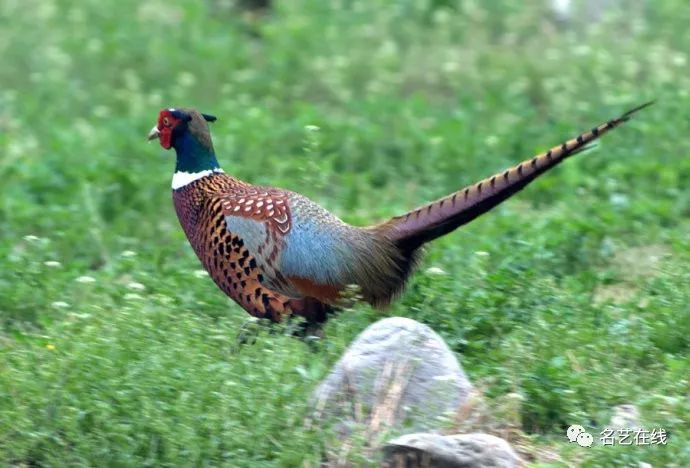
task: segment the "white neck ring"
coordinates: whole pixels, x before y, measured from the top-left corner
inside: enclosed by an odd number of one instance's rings
[[[217,173],[223,173],[224,171],[218,167],[217,169],[198,171],[200,172],[192,172],[178,171],[174,173],[172,180],[172,189],[174,190],[179,189],[195,181],[212,174]]]

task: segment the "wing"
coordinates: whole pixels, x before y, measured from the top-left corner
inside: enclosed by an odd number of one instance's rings
[[[392,253],[373,232],[353,227],[345,223],[307,198],[292,192],[276,189],[250,186],[234,189],[231,193],[220,195],[220,203],[228,230],[240,237],[243,246],[247,248],[261,272],[261,282],[268,288],[293,298],[313,297],[330,304],[337,302],[341,290],[347,285],[356,284],[369,289],[375,288],[376,282],[388,276],[384,270],[390,270],[393,266]]]
[[[234,248],[247,248],[261,273],[261,281],[268,287],[280,292],[287,290],[288,283],[279,271],[279,258],[285,242],[285,236],[291,229],[291,216],[288,197],[289,193],[283,190],[259,187],[248,186],[235,188],[230,192],[219,196],[219,203],[224,216],[217,222],[225,221],[228,230],[238,236],[241,244]],[[288,294],[295,298],[295,294]]]

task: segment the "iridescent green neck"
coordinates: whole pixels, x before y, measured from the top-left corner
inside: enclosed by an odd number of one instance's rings
[[[212,146],[201,143],[190,131],[185,131],[174,139],[174,146],[177,156],[175,172],[198,173],[198,172],[215,170],[220,168]]]

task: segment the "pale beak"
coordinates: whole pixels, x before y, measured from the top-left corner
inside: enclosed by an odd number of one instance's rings
[[[149,141],[159,138],[160,134],[160,132],[157,127],[155,125],[149,133],[147,139]]]

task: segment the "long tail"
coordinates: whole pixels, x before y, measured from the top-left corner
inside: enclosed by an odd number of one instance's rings
[[[467,187],[461,190],[376,226],[375,229],[397,245],[402,251],[411,254],[423,244],[444,235],[469,222],[491,209],[522,189],[532,181],[567,158],[588,148],[589,144],[604,134],[629,120],[634,113],[652,104],[653,101],[641,105],[564,143],[521,163],[516,166]]]

